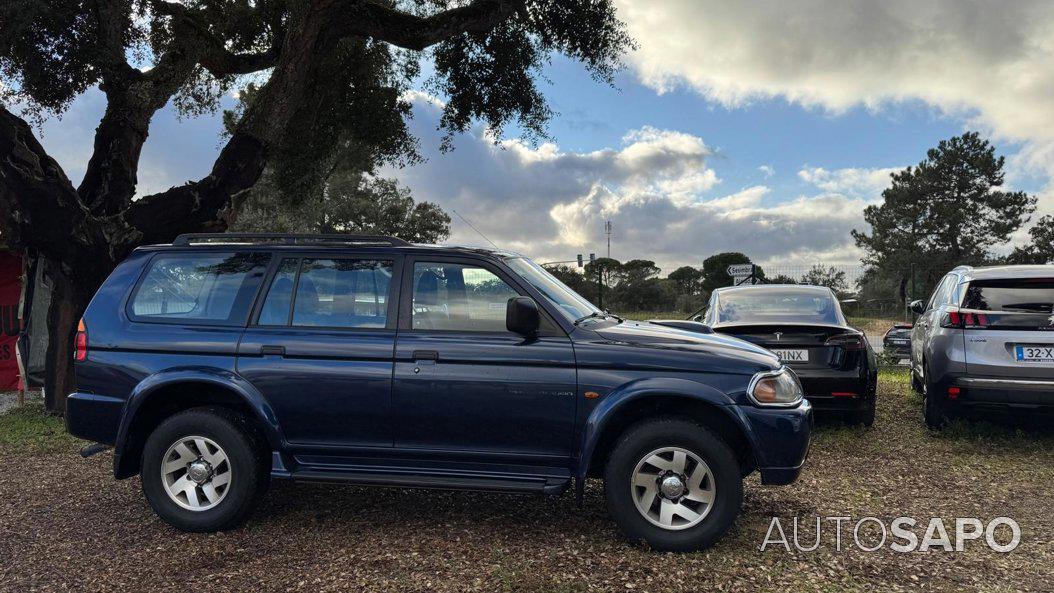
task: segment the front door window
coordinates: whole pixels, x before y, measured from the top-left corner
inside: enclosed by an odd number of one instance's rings
[[[506,332],[505,318],[508,299],[518,296],[517,292],[499,277],[482,267],[462,264],[447,263],[417,262],[414,266],[411,324],[413,330],[428,330],[474,332]]]

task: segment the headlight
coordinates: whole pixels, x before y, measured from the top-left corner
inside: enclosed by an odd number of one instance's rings
[[[796,405],[803,399],[803,392],[800,384],[795,374],[786,367],[782,367],[778,370],[759,372],[753,377],[749,385],[747,394],[756,405],[774,407],[791,407]]]

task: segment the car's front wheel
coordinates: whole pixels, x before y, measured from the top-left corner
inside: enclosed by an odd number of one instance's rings
[[[624,433],[612,452],[605,469],[605,490],[609,511],[623,532],[633,541],[644,541],[655,550],[684,552],[705,548],[713,543],[727,531],[738,514],[742,503],[742,479],[738,462],[727,443],[704,426],[692,422],[668,418],[656,418],[638,423]]]
[[[144,494],[157,515],[178,529],[193,532],[210,532],[230,528],[242,522],[251,511],[269,483],[269,470],[262,442],[242,418],[232,411],[220,408],[196,408],[179,413],[163,421],[148,437],[143,452],[141,477]]]

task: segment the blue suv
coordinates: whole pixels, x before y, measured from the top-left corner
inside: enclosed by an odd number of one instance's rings
[[[110,275],[86,310],[75,340],[76,391],[68,399],[67,428],[71,434],[114,447],[115,478],[140,475],[145,496],[160,518],[182,530],[201,532],[230,528],[246,518],[272,478],[365,485],[558,494],[572,486],[581,501],[586,477],[603,477],[609,512],[629,538],[662,550],[691,550],[710,545],[726,531],[742,507],[742,478],[758,469],[763,484],[786,484],[796,480],[808,452],[812,411],[795,376],[771,352],[736,338],[658,324],[627,321],[599,310],[529,259],[512,253],[471,248],[413,245],[392,237],[343,235],[202,234],[180,236],[172,244],[139,248]]]

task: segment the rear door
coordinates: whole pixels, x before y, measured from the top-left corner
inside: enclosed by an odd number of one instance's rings
[[[1054,374],[1054,277],[989,280],[973,280],[966,288],[959,314],[964,327],[967,370],[971,375],[1004,377],[1051,378]]]
[[[285,437],[299,452],[355,447],[392,447],[391,392],[397,307],[397,279],[400,257],[382,252],[335,258],[332,253],[281,258],[270,282],[269,287],[239,345],[237,369],[272,405]]]

